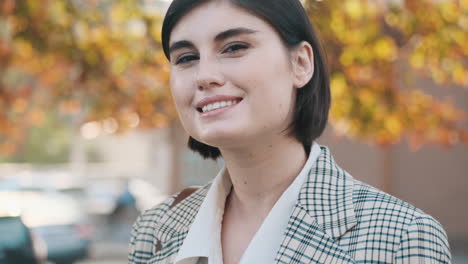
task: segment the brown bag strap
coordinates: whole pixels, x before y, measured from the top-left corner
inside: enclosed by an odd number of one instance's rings
[[[199,189],[199,187],[188,187],[180,192],[177,196],[174,201],[171,205],[170,208],[172,208],[189,196],[193,193]]]

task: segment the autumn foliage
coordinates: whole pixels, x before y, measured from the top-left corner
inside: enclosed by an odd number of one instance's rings
[[[0,156],[7,156],[20,152],[31,128],[53,117],[61,124],[77,129],[83,124],[91,121],[112,120],[115,132],[124,132],[130,129],[164,127],[176,118],[168,87],[168,66],[162,52],[160,40],[161,17],[158,8],[158,1],[116,0],[41,0],[1,0],[0,5]],[[364,0],[325,0],[321,1],[305,1],[305,5],[324,43],[331,69],[333,102],[330,121],[337,134],[360,138],[384,145],[396,143],[406,138],[414,149],[427,142],[451,145],[468,141],[465,112],[450,101],[437,99],[425,92],[413,79],[422,77],[431,79],[440,86],[455,85],[467,89],[468,82],[468,0],[453,1],[410,0],[393,2]]]
[[[433,97],[415,80],[423,78],[430,79],[442,88],[454,84],[466,89],[468,85],[468,19],[468,0],[456,1],[408,0],[404,1],[326,0],[321,2],[306,1],[311,20],[315,23],[323,38],[323,42],[331,65],[333,105],[331,112],[331,122],[337,133],[372,141],[382,145],[386,145],[399,142],[406,137],[414,150],[424,143],[439,143],[445,145],[452,145],[462,142],[468,143],[465,112],[455,106],[449,98],[441,100]]]
[[[141,128],[164,127],[174,114],[167,85],[168,71],[159,42],[160,14],[152,9],[146,9],[135,1],[85,1],[51,0],[42,1],[30,0],[21,1],[5,0],[0,3],[0,110],[0,153],[8,155],[21,150],[22,143],[31,127],[38,125],[54,112],[63,124],[78,129],[79,125],[87,121],[112,119],[118,126],[118,131],[124,131],[137,125]]]

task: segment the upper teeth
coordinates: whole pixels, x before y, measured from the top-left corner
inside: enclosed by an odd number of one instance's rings
[[[202,112],[205,112],[221,108],[229,106],[234,104],[238,101],[234,100],[229,100],[231,101],[221,101],[213,103],[206,105],[202,108]]]

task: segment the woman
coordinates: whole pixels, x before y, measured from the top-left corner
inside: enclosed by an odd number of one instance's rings
[[[450,255],[446,235],[440,224],[419,209],[358,181],[337,166],[326,147],[318,146],[314,141],[325,129],[330,101],[329,79],[319,43],[302,6],[298,0],[174,0],[171,5],[164,20],[162,34],[163,49],[171,64],[171,90],[182,124],[190,136],[189,147],[206,158],[224,158],[225,166],[210,184],[198,189],[187,189],[142,214],[133,227],[129,258],[130,263],[347,263],[450,263]]]

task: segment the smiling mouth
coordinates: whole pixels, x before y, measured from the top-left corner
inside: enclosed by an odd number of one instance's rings
[[[228,100],[220,101],[208,104],[202,107],[198,108],[197,107],[197,111],[201,113],[205,113],[219,109],[225,108],[230,106],[238,104],[242,99],[235,99],[233,100]]]

